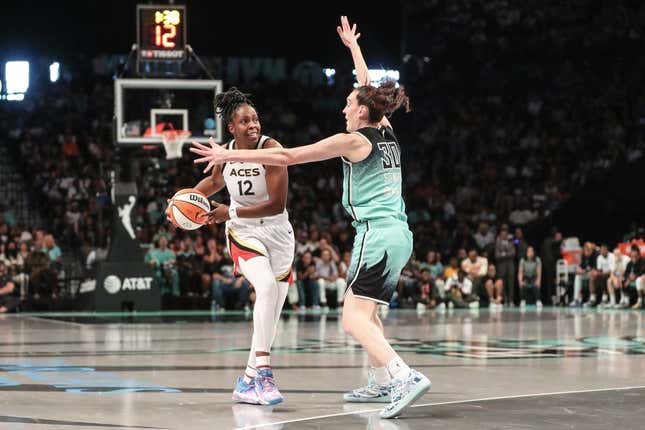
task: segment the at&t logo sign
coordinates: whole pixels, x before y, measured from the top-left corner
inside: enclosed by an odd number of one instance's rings
[[[123,279],[123,282],[117,275],[110,275],[105,278],[103,285],[106,291],[111,294],[115,294],[122,290],[124,291],[131,290],[150,290],[152,283],[152,277],[128,277]]]

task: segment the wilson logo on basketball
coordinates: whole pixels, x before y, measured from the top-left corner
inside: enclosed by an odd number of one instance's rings
[[[205,199],[198,195],[194,194],[189,194],[189,200],[197,202],[203,205],[206,205],[206,203]]]

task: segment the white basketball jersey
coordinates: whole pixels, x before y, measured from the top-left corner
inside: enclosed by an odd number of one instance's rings
[[[223,168],[222,172],[231,201],[230,207],[245,207],[254,205],[265,201],[269,199],[266,181],[266,170],[264,165],[258,163],[240,162],[226,162]],[[288,221],[288,215],[285,208],[282,214],[261,218],[239,218],[234,224],[248,225],[251,224],[256,225],[273,224],[284,221]],[[261,149],[269,137],[262,135],[258,142],[257,149]],[[235,149],[235,140],[233,139],[227,145],[227,149]]]

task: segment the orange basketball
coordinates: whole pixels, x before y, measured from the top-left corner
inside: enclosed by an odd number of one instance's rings
[[[172,198],[170,204],[171,208],[170,213],[170,217],[174,224],[179,227],[186,230],[193,230],[197,229],[203,225],[205,220],[203,216],[211,210],[209,201],[203,193],[196,189],[192,188],[179,190]]]

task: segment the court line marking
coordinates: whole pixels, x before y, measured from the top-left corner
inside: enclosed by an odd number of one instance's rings
[[[553,396],[569,394],[590,393],[594,392],[617,391],[623,391],[639,389],[645,389],[645,385],[637,386],[620,387],[565,391],[514,395],[491,397],[472,399],[429,403],[412,405],[411,408],[432,406],[436,406],[457,404],[472,403],[498,400]],[[234,430],[240,430],[253,429],[271,426],[287,424],[312,420],[359,414],[377,412],[383,409],[381,407],[374,409],[368,409],[331,414],[281,421],[264,423],[262,424],[235,428]]]
[[[45,322],[57,324],[64,324],[77,326],[82,327],[86,326],[86,324],[74,322],[60,320],[56,320],[44,317],[33,316],[29,316],[24,318],[31,320],[35,320],[41,322]]]

